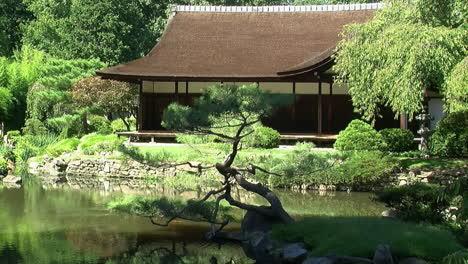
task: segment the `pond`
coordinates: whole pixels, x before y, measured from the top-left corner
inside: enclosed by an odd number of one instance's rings
[[[73,190],[65,184],[55,188],[49,188],[37,183],[28,183],[20,189],[8,189],[0,185],[0,263],[16,264],[17,263],[34,264],[51,263],[103,263],[107,264],[128,263],[209,263],[209,259],[214,256],[218,259],[218,263],[225,263],[232,259],[237,263],[253,263],[244,254],[241,248],[233,243],[220,245],[206,242],[203,235],[208,229],[208,225],[177,221],[165,228],[152,225],[147,219],[143,218],[109,213],[106,209],[107,202],[125,194],[121,192],[107,192],[100,190]],[[302,193],[283,190],[277,191],[287,210],[296,217],[319,215],[339,215],[343,216],[358,215],[378,215],[386,208],[382,205],[372,201],[369,193],[326,193],[308,192]],[[258,204],[263,203],[259,197],[250,197],[249,201]],[[234,223],[228,228],[234,230],[239,228],[239,223]],[[171,192],[177,194],[176,190]]]

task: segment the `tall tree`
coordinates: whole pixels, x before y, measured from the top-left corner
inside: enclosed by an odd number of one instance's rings
[[[334,68],[338,73],[338,82],[347,84],[356,111],[363,115],[367,120],[375,120],[382,106],[389,106],[396,115],[407,114],[412,118],[414,114],[422,110],[425,92],[431,90],[445,94],[444,85],[454,66],[467,56],[468,41],[467,34],[467,1],[459,0],[448,1],[444,0],[390,0],[383,9],[378,11],[373,19],[363,24],[354,24],[346,26],[343,35],[344,39],[337,46],[336,64]]]
[[[126,118],[128,114],[136,117],[138,102],[138,89],[136,85],[112,80],[104,80],[98,77],[90,77],[81,80],[73,84],[71,91],[73,101],[81,108],[90,107],[94,108],[95,111],[101,114],[109,114],[114,113],[118,115],[125,125],[128,131],[130,131],[130,124]]]
[[[23,0],[2,0],[0,3],[0,56],[12,56],[14,49],[20,49],[21,47],[22,29],[21,31],[22,26],[28,23],[34,18],[31,12],[27,10],[27,7]]]

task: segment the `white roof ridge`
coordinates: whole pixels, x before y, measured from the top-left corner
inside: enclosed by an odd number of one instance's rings
[[[264,13],[268,12],[272,13],[283,12],[315,12],[338,11],[348,11],[371,10],[376,10],[382,8],[384,5],[384,3],[364,3],[360,4],[358,3],[356,4],[326,5],[292,5],[270,6],[206,6],[184,5],[178,5],[174,8],[173,12],[207,12],[230,13]]]

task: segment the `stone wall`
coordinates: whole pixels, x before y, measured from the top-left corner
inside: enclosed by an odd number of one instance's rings
[[[33,162],[30,163],[30,173],[43,176],[48,182],[68,182],[73,188],[103,188],[106,190],[122,190],[122,188],[126,188],[143,190],[147,188],[153,190],[157,187],[155,183],[155,178],[173,177],[181,172],[197,174],[200,172],[197,166],[203,166],[198,162],[190,162],[191,166],[187,164],[175,166],[157,167],[131,160],[116,160],[103,158],[99,159],[84,158],[74,159],[51,158],[45,157],[41,163]],[[301,185],[283,186],[295,190],[341,191],[376,191],[393,186],[410,184],[416,182],[432,183],[444,185],[450,184],[460,177],[468,176],[468,167],[464,167],[453,169],[442,169],[431,171],[417,170],[417,169],[391,173],[383,177],[377,182],[362,184],[355,184],[347,185],[343,184],[333,185],[320,184],[310,185],[305,184]],[[200,175],[201,178],[211,176],[216,171],[213,170],[209,171],[203,171]]]

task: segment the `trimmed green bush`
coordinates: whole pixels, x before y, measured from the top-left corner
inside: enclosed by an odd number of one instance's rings
[[[279,132],[274,129],[267,127],[261,126],[259,126],[255,128],[255,132],[247,139],[247,144],[252,147],[261,148],[271,149],[272,148],[277,148],[279,145],[281,137]]]
[[[344,151],[361,150],[385,150],[387,146],[381,134],[380,134],[367,123],[363,121],[357,119],[350,122],[346,129],[341,131],[340,132],[334,145],[335,149]]]
[[[78,147],[79,150],[83,151],[84,154],[88,155],[92,155],[101,152],[109,152],[117,149],[121,146],[125,139],[123,138],[118,139],[117,135],[112,134],[110,135],[101,135],[94,133],[81,137],[80,142],[81,142]]]
[[[112,133],[111,122],[106,118],[101,116],[95,115],[90,115],[89,117],[88,115],[89,128],[91,132],[95,132],[102,135],[107,135]]]
[[[116,132],[127,131],[127,128],[124,123],[122,119],[119,118],[111,122],[111,126],[112,132]],[[130,131],[135,131],[136,129],[136,119],[133,117],[129,117],[131,118],[126,118],[126,121],[129,122],[130,126]]]
[[[377,200],[384,202],[387,206],[397,210],[399,219],[420,222],[442,223],[444,220],[444,212],[450,205],[450,199],[442,199],[440,196],[443,190],[439,185],[418,183],[412,185],[393,187],[377,193]]]
[[[9,139],[10,144],[15,145],[20,137],[21,137],[21,132],[17,130],[12,130],[7,132],[7,135]]]
[[[436,130],[430,139],[430,149],[432,154],[440,156],[464,156],[468,155],[468,109],[448,114],[437,124]]]
[[[339,183],[354,184],[364,184],[376,182],[385,175],[393,171],[400,163],[394,158],[379,151],[361,151],[350,154],[343,163],[337,165],[330,170],[330,177]]]
[[[387,128],[389,129],[384,129],[378,132],[382,136],[384,140],[387,145],[387,150],[393,152],[406,152],[412,150],[412,146],[414,145],[414,135],[410,130],[398,128]]]
[[[25,120],[25,126],[22,128],[23,134],[28,135],[41,135],[48,134],[48,132],[46,128],[42,122],[38,119],[32,118]]]
[[[0,155],[0,175],[7,175],[8,169],[8,163],[7,159]]]
[[[67,153],[72,152],[77,149],[78,145],[80,144],[80,140],[76,138],[67,138],[69,139],[64,139],[54,144],[47,147],[45,151],[46,153],[47,154],[53,157],[56,157],[63,153]]]
[[[403,222],[395,219],[387,219],[379,217],[313,217],[288,225],[274,225],[272,236],[285,242],[303,242],[310,251],[312,256],[320,257],[332,254],[347,255],[358,257],[372,258],[378,244],[388,244],[394,256],[398,258],[415,257],[439,263],[441,259],[450,254],[463,249],[451,232],[434,226]]]

